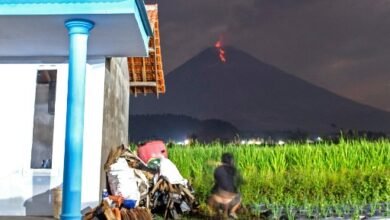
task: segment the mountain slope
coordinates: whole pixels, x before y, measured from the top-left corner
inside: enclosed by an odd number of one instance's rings
[[[209,48],[200,53],[166,76],[167,93],[158,99],[153,96],[132,98],[131,103],[131,113],[138,114],[162,114],[166,113],[187,115],[202,119],[215,118],[230,122],[241,130],[256,131],[283,130],[294,130],[298,129],[315,132],[329,132],[339,128],[379,131],[390,131],[390,114],[372,107],[360,104],[332,93],[258,60],[242,51],[230,47],[226,48],[227,62],[223,64],[218,57],[218,51],[214,48]]]

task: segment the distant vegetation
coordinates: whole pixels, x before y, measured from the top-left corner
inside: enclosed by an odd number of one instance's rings
[[[129,120],[129,140],[133,143],[137,143],[157,139],[167,142],[182,142],[187,139],[195,140],[201,143],[211,143],[217,141],[224,143],[242,141],[240,140],[260,139],[269,144],[282,140],[285,142],[302,142],[312,141],[319,137],[325,141],[338,142],[341,136],[345,139],[359,139],[363,138],[367,140],[376,140],[388,137],[385,132],[377,132],[362,130],[355,130],[338,128],[335,124],[335,132],[331,133],[318,134],[299,129],[291,130],[267,130],[255,132],[240,130],[230,123],[222,120],[216,119],[200,120],[193,117],[183,115],[163,114],[159,115],[130,115]]]
[[[230,141],[234,139],[239,132],[238,129],[231,124],[224,121],[215,119],[201,120],[192,117],[181,115],[164,114],[162,115],[130,115],[129,122],[129,136],[131,142],[139,142],[154,139],[158,139],[166,141],[183,141],[188,138],[195,139],[202,142],[210,142],[217,139],[224,141]]]
[[[343,216],[347,212],[352,215],[359,215],[363,208],[374,213],[376,204],[384,203],[388,206],[381,206],[382,212],[389,216],[390,188],[390,141],[386,140],[373,141],[361,140],[342,140],[337,144],[325,143],[316,145],[296,144],[291,144],[281,147],[240,146],[215,144],[205,145],[195,143],[189,147],[175,146],[168,149],[169,157],[177,166],[184,177],[189,179],[193,186],[200,201],[204,205],[213,184],[213,171],[220,159],[223,152],[232,152],[236,159],[236,163],[245,180],[245,184],[241,188],[244,204],[251,206],[261,204],[272,209],[274,215],[280,214],[282,207],[287,212],[295,212],[299,209],[303,209],[320,216],[327,216],[331,213]],[[367,209],[367,204],[371,204],[371,209]]]

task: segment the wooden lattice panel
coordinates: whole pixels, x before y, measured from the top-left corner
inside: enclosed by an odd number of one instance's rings
[[[152,5],[146,5],[146,9],[148,14],[149,21],[152,27],[154,35],[149,40],[149,57],[128,57],[128,63],[130,78],[130,88],[131,94],[137,95],[138,94],[147,94],[152,93],[157,94],[165,93],[165,85],[163,69],[161,52],[160,39],[159,26],[157,4]]]

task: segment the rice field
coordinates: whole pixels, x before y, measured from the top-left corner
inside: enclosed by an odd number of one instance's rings
[[[170,159],[176,164],[182,175],[190,181],[194,188],[201,204],[205,208],[205,202],[213,184],[213,171],[218,164],[222,153],[229,152],[233,154],[238,168],[245,181],[240,190],[243,198],[243,203],[254,213],[259,212],[263,209],[272,210],[274,217],[283,213],[287,215],[296,216],[298,212],[307,211],[306,216],[315,215],[319,216],[342,215],[356,216],[361,214],[374,215],[390,215],[390,140],[373,141],[361,140],[346,141],[342,139],[339,144],[325,143],[313,145],[305,144],[289,144],[281,147],[267,146],[236,145],[232,144],[224,145],[217,143],[207,145],[196,143],[189,146],[174,146],[168,149]]]

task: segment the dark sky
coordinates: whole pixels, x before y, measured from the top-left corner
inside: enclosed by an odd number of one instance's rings
[[[197,0],[193,1],[183,0],[159,0],[159,10],[163,58],[165,72],[168,73],[207,47],[213,46],[220,37],[224,38],[224,43],[245,51],[265,62],[276,66],[281,69],[338,94],[366,104],[390,111],[390,0]],[[226,61],[229,62],[229,54]]]

